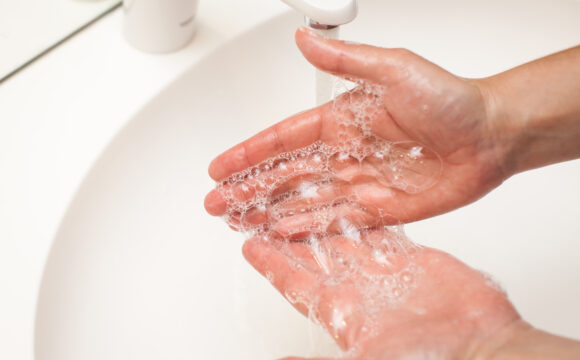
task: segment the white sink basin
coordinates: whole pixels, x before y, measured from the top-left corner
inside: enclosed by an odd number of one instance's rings
[[[293,31],[303,21],[300,15],[290,13],[262,24],[213,53],[154,99],[118,134],[84,181],[57,234],[47,265],[39,298],[36,329],[36,356],[37,360],[147,359],[270,359],[283,356],[333,352],[329,339],[313,334],[314,340],[326,345],[312,345],[308,323],[244,262],[240,252],[243,237],[229,230],[220,219],[212,218],[203,210],[203,198],[213,185],[205,170],[211,159],[223,150],[282,118],[314,105],[313,71],[293,45]],[[577,228],[580,164],[579,160],[516,176],[480,202],[446,215],[407,227],[415,241],[443,249],[500,280],[523,316],[535,325],[557,333],[580,338],[580,261],[580,232]],[[360,17],[342,30],[346,39],[392,47],[406,47],[462,76],[486,76],[537,57],[580,43],[580,3],[567,1],[470,1],[360,0]]]

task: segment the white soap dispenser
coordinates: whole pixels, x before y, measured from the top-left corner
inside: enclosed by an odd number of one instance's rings
[[[195,31],[195,19],[199,0],[123,0],[124,20],[123,28],[125,37],[130,44],[143,51],[154,53],[165,53],[175,51],[187,45],[191,40]]]

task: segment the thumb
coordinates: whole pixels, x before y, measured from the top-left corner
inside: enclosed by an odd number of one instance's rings
[[[338,359],[334,358],[310,358],[292,357],[285,357],[287,358],[279,359],[280,360],[350,360],[348,359],[342,358]]]
[[[342,77],[360,79],[387,85],[400,81],[406,74],[405,67],[418,56],[405,49],[389,49],[360,44],[348,43],[343,41],[327,39],[307,28],[301,26],[295,34],[296,43],[307,60],[319,69]]]

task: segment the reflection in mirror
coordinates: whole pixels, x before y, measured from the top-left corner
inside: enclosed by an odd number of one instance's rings
[[[56,46],[120,5],[121,0],[21,0],[17,1],[5,0],[0,0],[0,83]]]

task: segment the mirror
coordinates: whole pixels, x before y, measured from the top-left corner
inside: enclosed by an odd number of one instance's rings
[[[16,1],[0,0],[0,83],[84,28],[121,5],[121,0],[22,0]]]

